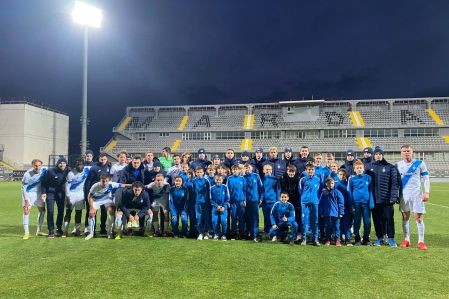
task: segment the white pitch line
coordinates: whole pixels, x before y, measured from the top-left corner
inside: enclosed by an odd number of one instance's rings
[[[425,203],[429,205],[434,205],[440,207],[448,208],[449,210],[449,206],[442,205],[431,203]]]

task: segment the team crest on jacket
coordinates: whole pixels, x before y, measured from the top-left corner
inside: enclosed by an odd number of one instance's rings
[[[382,172],[385,172],[387,170],[384,168],[383,167]]]

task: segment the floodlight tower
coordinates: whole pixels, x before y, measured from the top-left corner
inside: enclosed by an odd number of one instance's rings
[[[72,14],[73,21],[78,24],[84,26],[84,44],[83,67],[83,88],[82,105],[81,128],[81,155],[85,154],[87,147],[87,91],[88,57],[88,31],[89,27],[96,28],[100,28],[102,23],[103,15],[102,10],[90,5],[80,1],[75,1],[75,5]]]

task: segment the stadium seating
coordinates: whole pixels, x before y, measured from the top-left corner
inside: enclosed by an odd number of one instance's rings
[[[120,150],[126,150],[132,154],[143,153],[149,149],[160,154],[162,147],[177,145],[177,152],[195,152],[200,148],[205,148],[208,153],[224,153],[227,148],[233,148],[238,153],[244,150],[253,151],[260,146],[267,150],[269,146],[277,146],[281,151],[285,146],[292,147],[296,154],[302,145],[307,145],[315,152],[332,152],[341,157],[346,150],[350,148],[360,152],[365,145],[381,145],[387,153],[398,153],[402,144],[412,144],[415,152],[437,154],[449,151],[449,98],[424,98],[416,99],[335,100],[326,100],[311,104],[318,108],[314,117],[309,119],[292,118],[286,112],[283,102],[249,104],[196,106],[128,107],[126,113],[113,130],[114,137],[103,149],[113,156]],[[441,169],[449,159],[448,155],[442,157],[443,164],[432,163],[432,168]]]

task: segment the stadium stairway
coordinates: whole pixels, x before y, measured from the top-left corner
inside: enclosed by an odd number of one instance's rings
[[[363,150],[364,148],[369,147],[373,148],[373,145],[371,141],[368,137],[357,137],[356,139],[357,145],[358,143],[359,148]]]
[[[365,127],[365,123],[363,117],[362,117],[360,112],[358,111],[350,111],[349,114],[349,116],[354,127],[356,128],[360,128]]]
[[[245,114],[244,118],[243,129],[245,129],[249,130],[254,128],[254,121],[255,117],[254,114]]]
[[[243,139],[241,143],[241,150],[244,151],[250,151],[252,148],[252,139]]]
[[[3,167],[10,170],[16,170],[15,167],[14,167],[8,163],[5,162],[0,160],[0,167]]]
[[[184,116],[183,117],[180,124],[179,125],[178,129],[179,131],[183,131],[188,121],[189,117],[189,116],[186,115]]]

